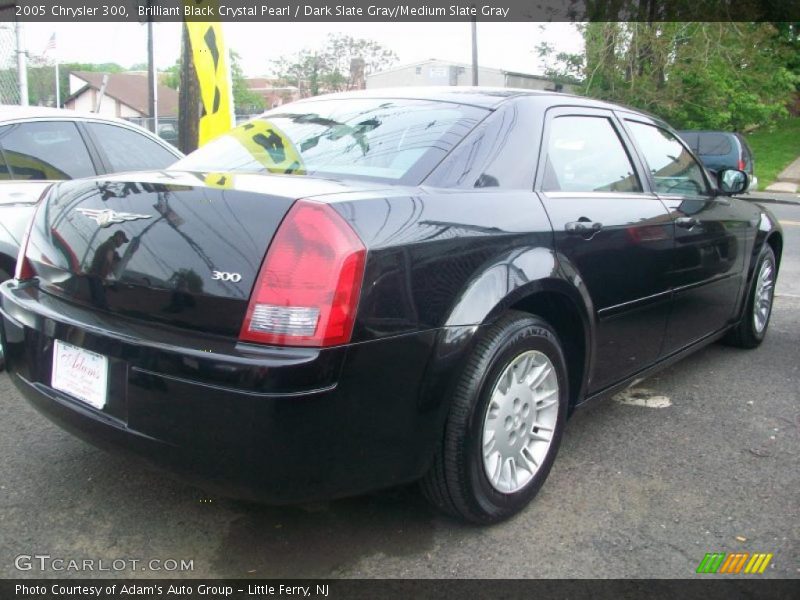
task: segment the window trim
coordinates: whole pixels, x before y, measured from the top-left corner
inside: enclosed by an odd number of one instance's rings
[[[592,108],[581,106],[558,105],[549,107],[545,112],[545,120],[540,141],[533,191],[539,193],[554,197],[599,197],[652,198],[653,190],[649,178],[645,177],[646,173],[642,160],[631,140],[628,132],[623,126],[614,111],[607,109]],[[574,117],[605,118],[609,121],[617,136],[625,153],[629,160],[642,189],[637,191],[616,191],[612,192],[600,191],[570,192],[560,191],[543,191],[544,175],[548,144],[554,120],[561,117]]]
[[[662,197],[680,197],[713,198],[715,187],[704,165],[679,134],[664,123],[633,113],[622,113],[620,120],[627,133],[632,145],[645,168],[643,169],[652,193]],[[657,128],[667,132],[684,148],[699,167],[707,189],[706,194],[692,195],[675,193],[659,192],[645,156],[637,141],[628,127],[628,121]]]

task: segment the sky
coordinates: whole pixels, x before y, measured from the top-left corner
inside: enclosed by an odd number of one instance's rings
[[[227,44],[241,56],[241,64],[247,76],[270,75],[270,60],[308,48],[321,47],[328,33],[334,32],[375,40],[395,52],[399,58],[398,65],[434,58],[466,63],[471,63],[470,22],[430,23],[293,23],[262,22],[258,23],[223,23]],[[139,23],[25,23],[26,44],[30,55],[42,54],[51,35],[56,32],[58,59],[63,62],[115,62],[125,67],[146,61],[146,27]],[[547,41],[559,51],[578,52],[582,47],[582,40],[572,24],[566,23],[482,23],[477,24],[479,61],[481,66],[538,74],[543,70],[534,48],[542,41]],[[172,65],[180,54],[180,23],[157,23],[155,27],[155,55],[158,68],[162,69]]]

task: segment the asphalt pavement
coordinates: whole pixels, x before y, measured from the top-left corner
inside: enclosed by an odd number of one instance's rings
[[[96,450],[50,424],[23,401],[4,373],[0,377],[0,577],[84,577],[88,576],[179,577],[560,577],[669,578],[692,577],[706,552],[762,552],[775,554],[763,577],[800,577],[800,201],[768,205],[785,225],[785,248],[770,331],[762,347],[751,352],[714,344],[640,384],[650,395],[662,398],[655,408],[605,400],[579,410],[570,421],[558,459],[541,493],[525,511],[508,522],[487,528],[462,525],[431,511],[413,486],[335,502],[279,508],[247,504],[208,495],[127,459]],[[127,560],[122,570],[83,572],[15,568],[29,563],[16,557],[36,554],[65,559]],[[192,561],[192,570],[165,571],[171,561]]]

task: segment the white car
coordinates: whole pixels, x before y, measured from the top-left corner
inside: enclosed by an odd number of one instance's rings
[[[177,149],[141,127],[123,120],[61,109],[0,105],[0,283],[13,275],[20,242],[38,200],[44,190],[54,181],[92,176],[125,171],[166,168],[183,156]],[[2,362],[2,347],[0,347],[0,362]]]
[[[37,200],[50,182],[125,171],[166,168],[183,155],[177,149],[146,130],[124,120],[60,109],[0,105],[0,282],[12,276],[21,237]]]

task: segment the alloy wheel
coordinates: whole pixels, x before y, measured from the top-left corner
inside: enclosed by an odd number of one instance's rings
[[[516,357],[507,365],[494,385],[484,419],[482,442],[483,463],[487,479],[496,491],[506,494],[514,493],[525,487],[532,479],[545,459],[552,443],[559,413],[559,386],[556,370],[548,357],[540,351],[526,351]]]

